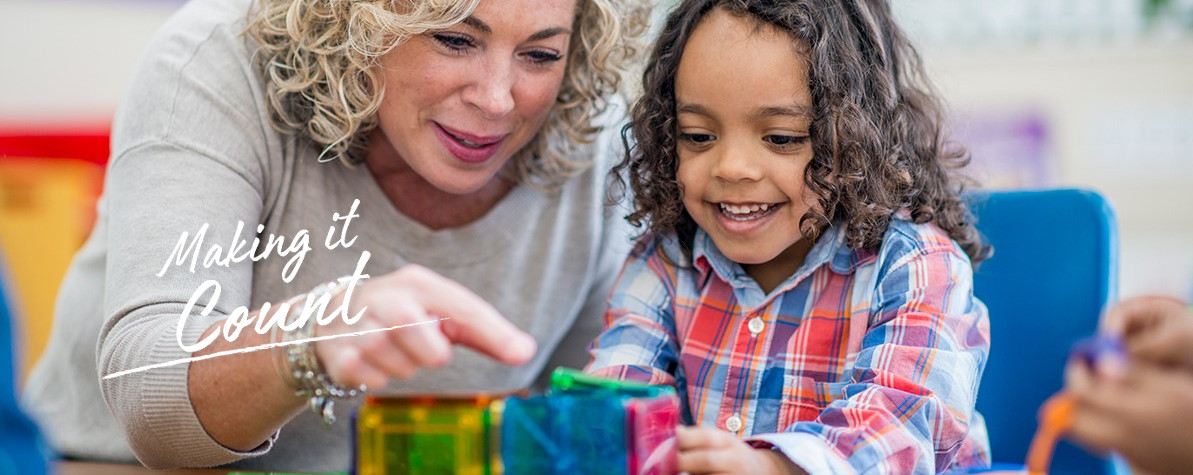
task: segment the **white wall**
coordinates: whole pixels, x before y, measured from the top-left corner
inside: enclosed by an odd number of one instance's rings
[[[184,3],[180,0],[0,0],[0,125],[32,123],[44,124],[108,122],[129,81],[140,56],[155,30]]]
[[[957,111],[991,111],[1010,108],[1037,109],[1047,118],[1051,130],[1052,185],[1094,188],[1108,196],[1118,214],[1122,247],[1121,262],[1123,295],[1160,292],[1189,297],[1193,291],[1193,174],[1193,40],[1148,40],[1123,44],[1064,45],[1039,49],[1001,48],[962,51],[939,48],[927,51],[925,56],[941,89]]]

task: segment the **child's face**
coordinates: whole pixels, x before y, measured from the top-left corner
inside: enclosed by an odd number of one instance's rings
[[[679,160],[677,178],[682,187],[685,207],[697,224],[709,234],[723,254],[741,265],[758,281],[786,278],[799,267],[810,246],[799,230],[799,221],[816,198],[804,188],[804,171],[813,156],[809,135],[813,107],[806,62],[796,51],[792,37],[768,26],[759,28],[755,20],[733,16],[719,9],[709,13],[693,32],[682,55],[675,83]]]

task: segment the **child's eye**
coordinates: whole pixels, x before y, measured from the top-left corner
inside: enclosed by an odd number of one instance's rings
[[[789,147],[807,142],[808,136],[781,135],[771,134],[764,137],[763,140],[773,145],[780,147]]]
[[[545,66],[562,60],[563,56],[560,54],[545,50],[532,50],[524,54],[535,65]]]
[[[709,134],[691,133],[679,133],[679,141],[690,142],[696,144],[702,144],[713,141],[715,138],[713,135]]]
[[[462,34],[444,33],[436,33],[431,36],[443,46],[454,52],[463,52],[467,49],[475,46],[474,40],[470,37]]]

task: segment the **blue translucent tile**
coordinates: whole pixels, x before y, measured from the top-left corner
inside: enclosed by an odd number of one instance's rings
[[[555,394],[556,395],[506,399],[502,416],[501,433],[501,453],[505,474],[586,474],[615,475],[627,473],[628,428],[624,398],[597,396]]]

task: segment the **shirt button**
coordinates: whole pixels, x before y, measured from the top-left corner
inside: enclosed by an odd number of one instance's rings
[[[765,326],[763,320],[759,317],[755,317],[748,321],[748,328],[752,335],[752,336],[756,336],[761,333]]]
[[[740,430],[742,426],[742,421],[740,417],[736,415],[734,415],[725,420],[725,429],[731,432],[736,432]]]

